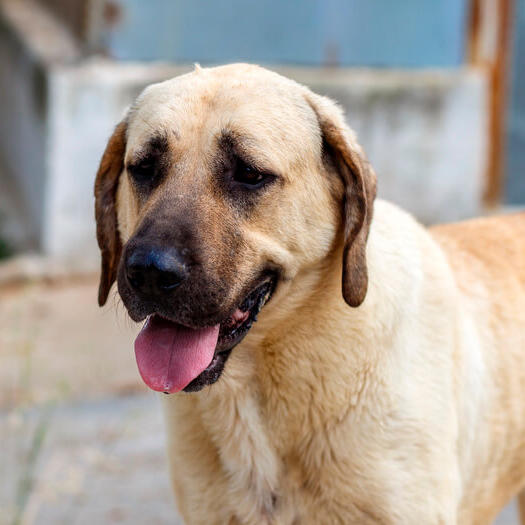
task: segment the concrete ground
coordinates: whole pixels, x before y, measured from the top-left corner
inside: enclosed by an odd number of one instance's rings
[[[0,525],[82,525],[86,524],[179,525],[171,497],[164,453],[164,434],[158,398],[142,385],[134,361],[132,342],[137,329],[128,319],[116,300],[109,300],[110,306],[100,310],[96,304],[96,279],[91,277],[46,282],[40,278],[36,282],[0,285],[0,464]],[[515,507],[509,505],[497,521],[497,525],[518,525]]]
[[[22,525],[145,524],[179,524],[170,491],[164,451],[164,432],[157,396],[144,387],[137,372],[133,354],[133,339],[137,330],[114,301],[106,309],[99,309],[96,303],[96,280],[93,276],[79,279],[7,285],[0,286],[0,441],[2,448],[0,461],[0,525]]]
[[[80,401],[60,406],[49,405],[27,410],[12,410],[0,417],[0,433],[5,453],[0,456],[0,469],[5,478],[0,489],[0,524],[5,525],[63,525],[124,524],[177,525],[176,512],[172,501],[165,461],[163,428],[158,401],[153,394],[86,402]]]

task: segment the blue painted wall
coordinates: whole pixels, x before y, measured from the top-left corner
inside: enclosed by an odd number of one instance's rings
[[[525,204],[525,198],[525,0],[517,0],[515,6],[516,11],[514,31],[511,88],[511,93],[508,116],[507,152],[506,163],[506,200],[512,204]]]
[[[354,66],[415,67],[455,67],[464,62],[465,29],[468,0],[148,0],[115,0],[121,11],[119,22],[106,34],[106,46],[111,56],[126,60],[151,60],[158,59],[187,62],[217,63],[240,60],[267,63],[288,63],[312,65],[335,64]]]

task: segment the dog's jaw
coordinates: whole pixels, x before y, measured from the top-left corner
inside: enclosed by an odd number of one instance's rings
[[[259,312],[270,299],[276,283],[275,279],[266,279],[243,299],[239,307],[221,323],[214,326],[199,328],[188,327],[157,313],[149,316],[135,343],[135,353],[140,374],[147,385],[154,390],[173,393],[183,390],[187,392],[195,392],[216,382],[221,375],[227,360],[233,348],[243,340],[256,320]]]

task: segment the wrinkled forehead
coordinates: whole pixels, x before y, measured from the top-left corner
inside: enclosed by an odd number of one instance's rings
[[[286,169],[290,163],[318,156],[320,151],[320,132],[316,117],[303,95],[303,87],[276,74],[263,70],[234,72],[225,68],[217,68],[209,70],[204,69],[149,87],[139,96],[129,115],[127,157],[138,153],[148,144],[161,138],[169,144],[171,149],[182,151],[212,150],[224,135],[233,137],[257,155],[270,157],[266,161],[277,164],[276,168]]]

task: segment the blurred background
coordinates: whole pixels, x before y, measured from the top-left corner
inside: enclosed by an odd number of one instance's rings
[[[126,108],[146,85],[192,70],[194,61],[204,66],[244,60],[263,64],[341,102],[379,177],[379,195],[403,206],[427,224],[525,206],[525,0],[148,0],[0,0],[0,443],[0,524],[174,524],[174,516],[163,450],[164,437],[158,400],[143,387],[134,363],[132,340],[137,329],[127,318],[116,297],[101,311],[96,306],[98,251],[95,244],[92,190],[95,172],[107,139]],[[498,519],[498,525],[517,525],[516,510],[511,504]]]

